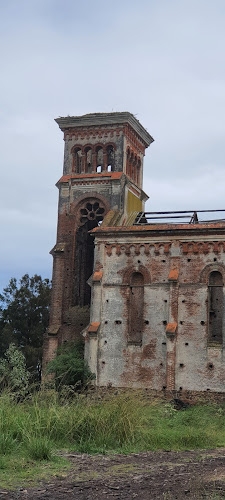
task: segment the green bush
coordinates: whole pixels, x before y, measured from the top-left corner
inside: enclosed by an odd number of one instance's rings
[[[66,343],[62,344],[57,351],[57,355],[56,358],[49,362],[47,367],[46,374],[54,374],[56,389],[62,389],[63,386],[82,386],[89,381],[93,377],[84,358],[84,343],[81,341],[77,342],[71,343]]]
[[[18,350],[15,344],[11,343],[8,348],[4,355],[4,358],[0,358],[0,390],[7,388],[13,392],[26,392],[28,388],[29,380],[29,373],[26,368],[26,363],[25,358],[22,352]]]

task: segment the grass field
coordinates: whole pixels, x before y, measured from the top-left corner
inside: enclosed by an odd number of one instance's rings
[[[50,475],[62,473],[65,468],[69,467],[66,461],[57,454],[57,450],[65,450],[92,453],[129,453],[150,450],[186,450],[225,447],[225,405],[210,404],[192,407],[182,411],[177,411],[168,403],[160,401],[145,402],[138,394],[127,394],[112,396],[108,399],[96,401],[85,395],[78,395],[71,401],[60,401],[56,392],[52,391],[42,391],[20,403],[15,402],[9,394],[0,395],[0,487],[13,487],[29,478],[30,481]]]

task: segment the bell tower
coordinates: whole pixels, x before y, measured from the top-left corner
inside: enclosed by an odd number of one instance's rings
[[[110,211],[116,215],[119,226],[126,224],[131,213],[144,210],[144,203],[148,198],[142,189],[143,179],[143,159],[146,149],[154,140],[135,117],[129,112],[97,113],[71,117],[57,118],[56,121],[63,133],[65,143],[64,156],[63,175],[56,184],[59,190],[57,241],[51,252],[53,260],[52,300],[50,314],[50,322],[44,345],[44,366],[52,358],[58,345],[67,340],[75,339],[89,322],[89,311],[91,300],[91,282],[93,270],[94,252],[94,238],[89,232],[95,227],[102,223],[106,214]]]

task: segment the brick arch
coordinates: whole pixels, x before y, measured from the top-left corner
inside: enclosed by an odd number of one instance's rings
[[[115,143],[111,142],[107,142],[104,146],[106,151],[108,147],[111,146],[113,147],[116,152],[117,147]]]
[[[151,277],[149,271],[145,266],[141,265],[136,265],[138,266],[131,266],[123,270],[122,275],[123,273],[122,280],[122,281],[124,285],[130,286],[131,280],[132,275],[135,273],[139,273],[143,275],[144,281],[144,285],[146,284],[150,284],[151,282]]]
[[[104,146],[103,143],[97,143],[93,145],[93,150],[96,154],[97,150],[97,149],[102,148],[100,149],[104,150]]]
[[[93,144],[90,144],[88,143],[83,146],[84,153],[87,148],[92,150],[93,152],[94,149]]]
[[[225,267],[223,264],[214,262],[216,263],[209,264],[201,271],[200,276],[199,282],[208,285],[208,279],[211,272],[216,271],[220,272],[223,278],[223,282],[225,283]]]
[[[81,151],[81,170],[82,172],[82,167],[83,157],[84,151],[83,146],[76,144],[71,148],[72,160],[72,172],[74,173],[76,170],[76,153],[75,155],[76,150],[79,151]]]
[[[105,216],[108,211],[109,211],[110,207],[110,205],[107,199],[97,192],[94,191],[90,193],[91,194],[86,193],[82,195],[73,202],[70,207],[70,215],[75,215],[75,222],[77,226],[80,225],[80,210],[82,206],[89,202],[93,202],[95,201],[100,202],[103,206],[105,210]]]
[[[80,144],[75,144],[71,149],[71,154],[75,154],[74,153],[76,149],[80,149],[82,152],[82,154],[84,150],[84,146]]]

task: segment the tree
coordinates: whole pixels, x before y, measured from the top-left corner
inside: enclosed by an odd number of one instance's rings
[[[35,370],[37,362],[41,360],[42,354],[43,335],[48,325],[49,319],[49,312],[51,285],[48,279],[42,279],[41,276],[35,275],[31,278],[27,273],[17,282],[16,278],[12,278],[7,286],[0,295],[0,358],[12,342],[25,354],[27,369]]]

